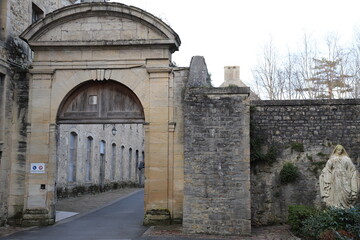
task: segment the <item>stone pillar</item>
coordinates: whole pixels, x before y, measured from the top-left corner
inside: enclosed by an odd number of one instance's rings
[[[146,150],[145,189],[145,215],[144,224],[148,225],[169,223],[171,217],[169,213],[172,212],[171,197],[172,194],[170,184],[172,180],[169,169],[172,157],[172,142],[169,140],[172,133],[171,125],[169,128],[169,119],[172,117],[171,110],[169,90],[169,73],[172,69],[164,66],[161,61],[148,61],[149,85],[149,106],[145,109],[145,113],[147,124],[145,127]]]
[[[55,220],[55,214],[54,209],[51,205],[54,201],[54,193],[55,159],[54,153],[55,143],[55,132],[54,125],[50,125],[50,101],[44,101],[44,99],[51,99],[51,91],[52,71],[48,72],[32,72],[32,78],[30,82],[30,108],[29,117],[30,125],[28,131],[28,137],[29,141],[28,150],[28,155],[26,179],[26,186],[25,207],[22,224],[24,226],[53,224]],[[39,166],[43,163],[44,169],[31,169],[32,164]]]
[[[183,229],[185,233],[194,234],[198,233],[224,235],[251,235],[250,171],[250,140],[249,133],[250,115],[248,97],[251,89],[238,87],[224,88],[188,87],[186,90],[184,107],[185,123],[185,131],[184,202]],[[192,85],[193,79],[189,78],[188,86]],[[190,77],[192,70],[190,65]]]

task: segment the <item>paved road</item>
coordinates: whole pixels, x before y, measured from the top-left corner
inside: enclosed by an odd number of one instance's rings
[[[59,222],[52,226],[36,228],[27,231],[19,232],[4,238],[0,238],[2,240],[123,240],[138,239],[148,229],[142,225],[143,219],[143,198],[144,192],[142,190],[120,200],[110,205],[86,214],[82,214]]]

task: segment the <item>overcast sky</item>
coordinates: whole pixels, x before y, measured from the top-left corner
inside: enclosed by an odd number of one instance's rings
[[[252,84],[252,71],[257,61],[258,56],[265,42],[269,42],[270,36],[279,51],[287,51],[287,49],[294,51],[300,46],[301,40],[305,32],[313,37],[320,43],[328,33],[337,33],[344,44],[350,41],[356,28],[360,28],[360,0],[224,0],[220,1],[188,0],[175,1],[167,0],[110,0],[138,7],[158,17],[173,28],[175,32],[179,35],[182,42],[179,51],[173,54],[173,59],[179,67],[188,67],[192,56],[197,55],[204,56],[209,70],[212,76],[213,83],[216,87],[223,82],[223,66],[240,66],[241,78],[248,85]]]

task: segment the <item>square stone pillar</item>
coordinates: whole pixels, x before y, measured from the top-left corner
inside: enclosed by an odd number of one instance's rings
[[[184,168],[185,174],[183,229],[185,233],[194,234],[236,235],[251,235],[250,173],[250,139],[249,135],[250,123],[250,117],[249,104],[247,100],[250,92],[249,88],[230,87],[232,88],[188,88],[185,97],[185,164]]]
[[[26,190],[24,211],[22,223],[24,226],[53,224],[55,220],[54,206],[53,208],[55,189],[55,171],[56,167],[55,158],[55,125],[51,123],[50,114],[50,101],[45,101],[51,99],[51,93],[52,71],[47,72],[32,72],[32,77],[30,83],[30,104],[29,120],[31,124],[28,128],[28,159],[26,169]],[[34,166],[41,167],[41,169],[34,169]]]
[[[151,66],[147,68],[149,75],[149,107],[145,111],[146,120],[145,131],[146,158],[145,171],[146,180],[145,181],[145,215],[144,224],[150,225],[153,224],[163,224],[163,222],[169,222],[170,218],[169,214],[159,218],[159,212],[166,210],[167,214],[171,212],[171,208],[169,194],[171,191],[169,175],[169,171],[172,155],[170,149],[171,145],[169,141],[169,118],[171,118],[171,111],[169,89],[169,73],[171,69],[167,67],[161,67],[162,63],[154,60],[147,63]],[[160,64],[160,67],[155,66]]]

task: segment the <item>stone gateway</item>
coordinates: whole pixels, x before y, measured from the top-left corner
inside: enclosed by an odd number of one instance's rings
[[[67,168],[68,173],[57,171],[57,167],[62,167],[64,162],[56,156],[62,151],[56,147],[58,124],[91,124],[116,125],[119,130],[121,124],[141,124],[145,131],[144,148],[146,158],[145,209],[169,209],[172,219],[182,219],[182,187],[183,172],[178,163],[183,160],[182,124],[175,125],[181,121],[181,116],[175,109],[179,107],[175,100],[181,92],[175,88],[174,68],[170,67],[172,53],[178,49],[181,41],[176,33],[159,19],[140,9],[116,3],[87,3],[71,5],[53,12],[30,26],[21,36],[30,46],[34,53],[34,57],[30,71],[30,86],[28,128],[28,150],[27,163],[41,162],[47,165],[47,174],[34,175],[27,171],[25,188],[27,189],[24,204],[25,213],[22,218],[22,225],[50,224],[54,222],[55,186],[55,176],[60,177],[59,184],[66,182],[73,182],[78,178],[96,177],[96,182],[102,186],[120,173],[106,171],[112,167],[105,165],[112,160],[106,157],[111,155],[110,150],[114,146],[114,151],[121,152],[119,140],[111,137],[101,139],[93,136],[97,161],[92,165],[96,172],[80,175],[76,162],[82,155],[70,155]],[[83,128],[69,129],[70,152],[74,153],[79,146],[74,143],[84,141],[91,136],[91,127],[86,128],[87,135],[80,132]],[[129,179],[136,178],[135,155],[129,164],[132,170],[126,174]],[[139,149],[134,144],[125,150],[132,156]],[[46,184],[45,190],[40,188],[40,184]]]
[[[321,196],[331,198],[333,181],[333,158],[344,160],[349,170],[343,177],[344,181],[356,182],[355,170],[360,166],[360,100],[323,100],[261,101],[239,80],[240,67],[225,67],[227,80],[221,88],[213,88],[204,57],[194,56],[189,67],[174,66],[171,55],[179,49],[181,42],[177,33],[160,19],[141,9],[123,4],[98,1],[52,0],[0,1],[0,179],[0,224],[47,225],[54,223],[57,197],[67,196],[69,189],[73,192],[96,188],[102,189],[124,183],[144,185],[144,224],[183,223],[184,232],[229,235],[251,235],[251,225],[262,225],[286,222],[288,205],[297,204],[317,206],[321,204]],[[298,180],[285,184],[281,183],[279,175],[284,165],[289,162],[299,169]],[[358,185],[352,183],[340,188],[342,193],[350,195],[349,207],[358,196]],[[331,154],[331,150],[341,142],[350,154]],[[324,190],[320,195],[318,178],[326,164],[321,183]],[[335,203],[344,206],[346,201]]]

